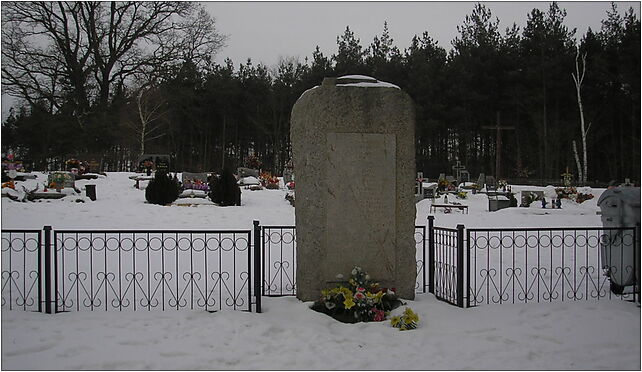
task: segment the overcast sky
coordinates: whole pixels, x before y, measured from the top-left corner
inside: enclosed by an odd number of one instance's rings
[[[270,67],[274,65],[283,57],[298,57],[300,62],[309,57],[317,44],[328,58],[337,51],[336,38],[349,26],[364,47],[368,46],[376,35],[381,35],[384,21],[388,22],[389,30],[396,46],[402,50],[407,47],[415,34],[420,35],[425,31],[443,47],[450,50],[452,41],[457,35],[457,26],[462,24],[466,15],[470,14],[476,2],[345,2],[341,1],[327,2],[233,2],[203,2],[206,7],[216,19],[217,26],[220,32],[229,36],[226,47],[222,49],[216,57],[216,62],[222,62],[228,57],[232,59],[236,67],[250,58],[256,63],[261,62]],[[566,24],[569,28],[577,28],[577,39],[584,34],[589,26],[598,31],[609,7],[610,2],[583,2],[557,2],[567,11]],[[523,28],[526,23],[527,14],[535,7],[545,11],[551,2],[532,2],[510,1],[506,2],[483,2],[500,21],[501,31],[514,23]],[[640,2],[616,2],[621,15],[632,5],[639,19],[640,15]],[[14,99],[2,95],[2,119],[3,122]]]
[[[395,45],[402,50],[407,47],[415,34],[420,35],[425,31],[444,48],[450,49],[452,40],[458,35],[457,28],[471,12],[476,2],[341,2],[287,2],[204,2],[205,6],[216,19],[217,26],[220,32],[229,36],[227,45],[217,56],[216,61],[223,62],[226,57],[232,58],[236,67],[250,57],[255,63],[262,62],[269,66],[276,64],[281,57],[299,57],[302,62],[306,56],[310,58],[316,44],[327,57],[337,52],[336,38],[349,26],[364,47],[368,46],[376,35],[381,35],[384,21],[388,22],[389,30]],[[559,6],[567,10],[566,25],[570,28],[577,28],[578,41],[590,25],[593,30],[599,30],[611,2],[568,2],[558,2]],[[532,2],[511,1],[507,2],[483,2],[500,21],[500,30],[515,23],[522,28],[526,23],[527,15],[534,7],[546,11],[551,2]],[[639,18],[640,12],[640,2],[616,2],[621,15],[632,6]]]

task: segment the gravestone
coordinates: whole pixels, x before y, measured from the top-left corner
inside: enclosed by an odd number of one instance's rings
[[[521,202],[520,207],[529,207],[532,202],[542,200],[544,197],[544,192],[542,191],[526,190],[522,190],[521,193]]]
[[[497,189],[496,181],[494,177],[492,176],[487,176],[486,179],[486,187],[488,191]]]
[[[74,175],[70,172],[64,171],[57,171],[49,173],[47,183],[47,187],[54,189],[75,188],[75,179]]]
[[[486,177],[484,173],[480,173],[479,177],[477,181],[477,185],[479,190],[483,189],[486,183]]]
[[[306,91],[295,104],[292,111],[291,135],[296,180],[297,273],[297,297],[304,301],[317,300],[321,289],[334,286],[338,273],[348,278],[353,267],[358,265],[383,287],[394,287],[402,298],[414,299],[416,273],[414,231],[415,209],[413,192],[415,179],[414,140],[414,109],[410,97],[396,86],[363,76],[350,76],[342,78],[325,78],[322,85]]]
[[[182,185],[184,189],[191,189],[198,190],[209,191],[208,177],[206,173],[197,173],[183,172],[181,177],[182,181]]]
[[[260,170],[243,167],[239,167],[238,169],[237,167],[237,173],[240,178],[242,178],[252,176],[258,178],[259,176],[259,171]]]

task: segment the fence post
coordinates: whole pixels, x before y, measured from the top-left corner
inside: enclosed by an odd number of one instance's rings
[[[457,227],[457,307],[464,307],[463,295],[464,293],[463,288],[464,290],[464,225],[460,224]]]
[[[435,250],[434,243],[434,216],[428,216],[428,230],[429,252],[428,267],[429,275],[429,279],[428,277],[429,282],[428,287],[429,285],[429,293],[434,293],[434,248]],[[425,256],[424,261],[425,263]]]
[[[426,294],[426,275],[427,277],[426,270],[427,265],[426,258],[426,233],[427,231],[425,227],[423,228],[422,245],[422,257],[423,267],[424,265],[422,272],[423,281],[422,286],[422,293]]]
[[[51,231],[51,226],[44,226],[44,249],[45,255],[44,272],[45,294],[45,311],[48,315],[52,313],[51,304],[52,303],[51,296]]]
[[[637,293],[638,297],[637,303],[640,304],[640,297],[642,294],[642,288],[640,288],[640,272],[642,268],[640,266],[640,256],[638,253],[638,247],[640,247],[640,225],[639,223],[635,225],[635,235],[633,245],[633,268],[634,266],[633,272],[635,279],[637,283],[633,283],[633,288],[637,287],[638,291]],[[635,302],[635,290],[633,290],[633,302]]]
[[[38,235],[38,253],[37,257],[38,267],[37,265],[38,271],[38,312],[42,313],[42,305],[43,301],[42,294],[43,281],[42,264],[43,237],[41,232]]]
[[[262,294],[261,285],[262,278],[261,273],[261,228],[258,220],[253,220],[254,232],[254,283],[255,305],[255,309],[257,313],[261,313],[261,298]]]

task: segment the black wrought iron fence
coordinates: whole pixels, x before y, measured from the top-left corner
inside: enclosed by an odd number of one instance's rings
[[[467,235],[469,262],[469,278],[468,305],[564,301],[617,298],[634,300],[639,287],[639,259],[636,255],[636,228],[534,228],[530,229],[468,229]]]
[[[426,293],[427,284],[426,255],[426,240],[427,242],[426,227],[424,226],[415,226],[415,232],[414,236],[416,248],[416,258],[417,272],[415,289],[417,293]]]
[[[2,268],[1,306],[10,310],[17,309],[37,311],[41,311],[43,302],[42,291],[42,278],[40,274],[42,269],[42,230],[2,230],[1,252]]]
[[[260,294],[260,253],[252,246],[252,230],[167,231],[109,230],[52,230],[48,225],[42,230],[2,230],[2,308],[41,311],[44,303],[46,312],[93,310],[107,311],[138,310],[199,309],[215,311],[227,308],[236,310],[261,311]]]
[[[296,295],[296,230],[294,226],[262,226],[261,243],[263,260],[262,274],[263,272],[262,291],[263,296],[292,296]]]
[[[250,230],[176,231],[100,231],[60,230],[54,232],[55,259],[57,263],[55,279],[56,307],[59,311],[80,310],[104,310],[203,309],[209,311],[220,310],[224,308],[251,310],[252,263]]]
[[[457,229],[443,228],[434,226],[434,216],[429,216],[428,220],[429,224],[429,292],[434,294],[437,298],[457,306],[463,307],[464,276],[463,251],[463,225],[458,225]]]

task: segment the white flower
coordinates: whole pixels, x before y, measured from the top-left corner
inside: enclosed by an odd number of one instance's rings
[[[357,268],[354,268],[351,273],[352,275],[356,275],[357,273]]]
[[[326,308],[331,309],[335,307],[336,305],[332,302],[325,302],[325,304]]]
[[[370,280],[370,276],[368,273],[365,277],[366,280]]]
[[[343,275],[339,273],[339,274],[336,275],[336,278],[339,279],[343,279]]]

